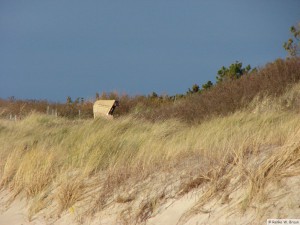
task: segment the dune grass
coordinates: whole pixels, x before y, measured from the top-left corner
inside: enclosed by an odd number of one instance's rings
[[[84,213],[92,215],[106,208],[112,203],[138,205],[133,217],[136,222],[142,222],[151,216],[158,204],[164,199],[183,195],[201,186],[208,187],[200,200],[190,212],[197,212],[205,202],[217,196],[220,192],[230,192],[230,183],[236,180],[235,186],[244,185],[246,191],[240,205],[245,208],[253,201],[260,198],[266,184],[300,172],[300,124],[299,109],[300,85],[296,85],[279,98],[271,98],[257,99],[246,109],[224,117],[216,117],[193,125],[171,119],[154,123],[145,120],[126,117],[108,121],[100,118],[96,120],[70,120],[39,114],[32,114],[19,122],[0,120],[0,187],[11,190],[14,196],[24,196],[32,203],[28,213],[33,216],[50,205],[54,206],[57,215],[81,202],[85,202]],[[149,192],[154,192],[151,196],[145,197]],[[161,189],[154,189],[159,185]]]

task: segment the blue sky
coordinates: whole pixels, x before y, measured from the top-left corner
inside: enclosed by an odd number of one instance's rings
[[[286,53],[282,47],[283,43],[290,37],[289,27],[300,22],[300,0],[226,0],[212,0],[208,1],[200,0],[96,0],[0,0],[0,99],[12,96],[24,99],[44,99],[64,102],[67,96],[75,97],[93,98],[96,93],[115,91],[132,95],[141,94],[148,94],[154,91],[160,94],[169,94],[184,93],[195,83],[200,85],[209,80],[214,81],[218,69],[223,66],[228,66],[237,60],[254,67],[261,66],[278,58],[286,58]]]

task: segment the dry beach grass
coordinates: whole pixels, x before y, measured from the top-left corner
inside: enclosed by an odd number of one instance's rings
[[[140,98],[127,99],[115,120],[68,119],[34,112],[30,113],[30,104],[45,109],[47,102],[1,101],[0,116],[15,112],[19,113],[24,119],[17,121],[0,119],[0,223],[14,224],[92,224],[229,224],[233,221],[237,224],[264,224],[267,218],[296,218],[300,213],[299,201],[300,169],[300,80],[299,58],[278,60],[265,66],[255,74],[248,75],[238,80],[218,85],[204,93],[185,97],[175,102],[168,100]],[[11,221],[14,212],[22,211],[27,221]],[[134,106],[130,112],[130,105]]]
[[[225,116],[211,118],[193,125],[173,119],[158,122],[154,122],[128,117],[124,117],[111,121],[103,119],[91,120],[70,120],[34,113],[19,122],[0,120],[0,185],[2,190],[10,190],[10,203],[20,198],[26,199],[29,205],[27,213],[29,220],[34,220],[43,214],[45,220],[54,222],[67,213],[74,214],[76,222],[85,224],[105,212],[113,212],[114,224],[142,224],[154,218],[162,212],[162,207],[170,201],[175,200],[192,193],[197,194],[197,200],[181,214],[176,223],[185,224],[197,214],[210,214],[207,205],[216,200],[221,204],[229,204],[235,202],[233,209],[244,214],[255,204],[257,208],[270,202],[270,185],[275,186],[286,178],[300,176],[300,120],[299,113],[300,85],[298,84],[277,98],[268,97],[255,99],[247,108]],[[268,208],[260,209],[260,217],[255,219],[265,221]],[[299,207],[292,210],[299,213]],[[239,195],[233,195],[240,189]]]

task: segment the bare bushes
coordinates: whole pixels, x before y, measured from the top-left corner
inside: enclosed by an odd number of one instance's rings
[[[156,93],[148,96],[136,96],[120,95],[117,93],[103,94],[102,99],[118,99],[121,105],[115,111],[115,116],[117,117],[129,115],[153,121],[165,120],[171,118],[176,118],[189,123],[202,121],[209,117],[227,115],[248,106],[253,99],[258,96],[279,96],[285,92],[287,88],[300,81],[300,58],[295,57],[285,60],[279,59],[266,65],[260,69],[245,75],[238,79],[225,81],[219,83],[210,88],[199,93],[190,94],[174,96],[158,96]],[[51,103],[46,101],[30,100],[17,100],[12,98],[7,100],[0,99],[0,116],[7,118],[11,116],[23,117],[34,111],[42,113],[53,114],[69,118],[93,118],[92,107],[92,102],[88,101],[78,101],[63,103]]]
[[[178,118],[183,121],[192,122],[197,122],[202,121],[206,118],[216,116],[223,116],[245,108],[254,100],[254,98],[266,96],[275,97],[282,95],[285,91],[300,80],[300,58],[290,58],[292,59],[283,60],[279,59],[272,63],[270,63],[257,71],[244,76],[239,79],[221,83],[208,90],[207,90],[200,94],[195,94],[177,101],[170,105],[164,105],[158,108],[148,112],[142,112],[137,116],[153,120],[164,120],[170,118]]]

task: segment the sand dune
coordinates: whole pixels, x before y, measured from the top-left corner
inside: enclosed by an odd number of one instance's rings
[[[202,212],[200,211],[196,214],[185,215],[197,202],[201,194],[201,190],[196,190],[180,198],[174,199],[170,199],[156,209],[154,214],[150,217],[146,223],[139,223],[141,224],[156,225],[160,224],[167,225],[173,225],[178,224],[185,225],[226,224],[231,225],[235,224],[239,225],[250,224],[266,224],[267,220],[272,218],[293,219],[300,219],[300,176],[286,178],[279,184],[273,185],[268,187],[268,196],[263,203],[254,203],[243,212],[239,211],[237,207],[245,190],[239,188],[228,196],[228,202],[224,203],[221,198],[209,202],[202,207]],[[77,218],[75,213],[68,211],[64,213],[59,217],[54,219],[50,218],[46,219],[44,212],[33,218],[29,221],[27,212],[26,201],[18,198],[8,205],[7,202],[10,196],[8,192],[2,190],[0,199],[1,205],[0,225],[46,225],[50,224],[55,225],[80,224],[100,225],[109,224],[124,224],[118,218],[117,212],[123,208],[117,205],[112,206],[104,211],[87,220],[83,218],[82,223]]]

